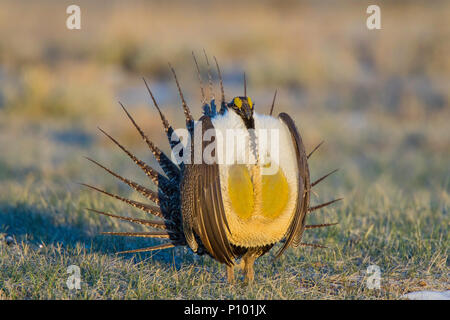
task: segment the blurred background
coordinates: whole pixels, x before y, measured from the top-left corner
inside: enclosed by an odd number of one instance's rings
[[[368,1],[248,1],[82,1],[76,1],[81,8],[81,30],[68,30],[66,8],[74,1],[4,1],[0,3],[0,175],[2,186],[9,181],[48,178],[63,179],[81,178],[77,168],[87,169],[81,156],[113,146],[100,136],[95,126],[101,126],[128,144],[143,145],[119,107],[118,100],[127,105],[151,138],[165,146],[163,131],[141,79],[146,77],[164,111],[175,126],[183,126],[180,103],[167,63],[171,62],[177,71],[184,91],[195,114],[200,115],[200,92],[191,52],[196,52],[202,69],[207,72],[202,50],[218,59],[223,73],[227,99],[242,94],[243,71],[247,73],[249,92],[260,112],[268,112],[274,91],[278,89],[277,112],[286,111],[294,115],[309,149],[324,139],[326,144],[317,159],[335,159],[341,168],[352,167],[358,174],[373,180],[384,174],[405,188],[433,184],[448,184],[450,143],[450,3],[446,1],[384,1],[380,3],[382,30],[368,30],[366,26]]]
[[[19,217],[16,208],[22,204],[32,208],[45,208],[37,216],[47,216],[53,224],[81,225],[87,214],[79,208],[87,202],[98,201],[95,206],[100,209],[102,197],[89,198],[76,182],[87,182],[126,194],[131,192],[82,157],[88,156],[139,182],[147,183],[144,175],[110,142],[95,127],[100,126],[142,158],[152,163],[150,154],[119,106],[118,101],[123,102],[150,138],[167,151],[168,145],[158,116],[145,89],[142,77],[147,79],[161,107],[174,127],[183,127],[184,119],[176,88],[167,63],[171,63],[176,70],[184,93],[195,116],[200,117],[200,90],[191,52],[195,51],[206,82],[206,67],[203,50],[218,59],[222,71],[227,99],[243,94],[243,71],[247,75],[249,95],[255,103],[257,112],[265,113],[269,111],[274,91],[278,89],[275,113],[285,111],[293,115],[309,151],[322,140],[326,142],[311,160],[312,177],[316,178],[337,167],[342,170],[319,188],[316,202],[336,196],[345,196],[346,211],[332,214],[353,215],[355,224],[349,234],[361,227],[365,235],[370,225],[363,215],[400,212],[398,223],[417,221],[424,211],[431,209],[427,226],[443,223],[444,238],[448,239],[448,207],[450,200],[450,11],[449,1],[208,1],[37,1],[1,0],[0,5],[0,205],[0,232],[25,234],[29,237],[49,237],[48,231],[38,230],[30,235],[31,226],[24,214]],[[68,30],[66,9],[71,3],[81,6],[81,30]],[[367,6],[377,3],[381,9],[381,30],[367,30]],[[46,205],[50,200],[56,209],[53,213]],[[405,205],[396,206],[398,199]],[[213,67],[213,79],[218,80]],[[217,81],[214,89],[219,93]]]
[[[148,96],[142,78],[147,78],[161,106],[175,127],[182,127],[184,121],[175,85],[167,64],[171,62],[177,71],[183,90],[196,116],[200,116],[200,91],[191,52],[196,52],[206,81],[206,66],[202,50],[217,58],[222,68],[227,99],[243,94],[243,71],[248,75],[248,91],[259,112],[268,113],[274,91],[278,89],[276,112],[287,111],[295,117],[309,151],[323,139],[327,142],[312,161],[313,173],[334,165],[344,170],[338,182],[350,191],[383,179],[405,192],[414,192],[421,188],[441,187],[448,191],[450,172],[450,3],[446,1],[394,1],[380,3],[382,30],[368,30],[366,26],[368,1],[264,1],[137,1],[78,1],[81,11],[81,30],[66,29],[67,9],[72,1],[1,1],[0,10],[0,186],[10,191],[13,185],[23,188],[25,182],[39,186],[55,183],[64,190],[78,189],[71,181],[85,181],[95,173],[103,174],[88,166],[83,156],[101,157],[122,172],[135,169],[95,127],[100,126],[144,157],[149,157],[142,142],[119,106],[118,100],[126,105],[152,139],[168,150],[161,124]]]

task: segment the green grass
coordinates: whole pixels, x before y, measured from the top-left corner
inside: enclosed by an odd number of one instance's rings
[[[365,28],[367,2],[349,0],[336,6],[327,1],[306,2],[234,1],[197,2],[124,1],[106,5],[82,0],[82,30],[68,31],[65,27],[66,3],[58,1],[5,1],[0,2],[0,200],[0,299],[181,299],[308,299],[396,299],[413,290],[449,290],[450,125],[449,31],[449,1],[435,1],[433,6],[420,1],[382,3],[382,31],[370,31]],[[145,247],[157,241],[101,236],[100,231],[139,230],[135,226],[89,213],[87,207],[132,216],[142,214],[106,197],[82,188],[77,182],[90,183],[132,198],[139,196],[82,157],[89,156],[137,182],[151,185],[139,169],[94,128],[101,126],[151,164],[150,154],[116,103],[122,100],[152,140],[168,149],[156,111],[147,107],[148,97],[140,77],[146,76],[167,116],[176,129],[184,123],[179,101],[166,61],[173,63],[195,116],[199,116],[200,93],[190,51],[196,50],[202,71],[206,72],[201,48],[218,58],[224,76],[226,98],[242,94],[242,71],[247,71],[248,91],[259,112],[268,112],[274,90],[278,88],[276,112],[285,111],[294,116],[309,151],[323,139],[327,142],[311,159],[310,166],[313,180],[338,167],[340,171],[316,187],[313,205],[341,196],[345,200],[308,216],[308,223],[340,222],[338,226],[306,232],[304,241],[326,244],[329,249],[291,248],[278,260],[273,261],[273,252],[256,261],[255,283],[247,288],[238,281],[233,287],[226,283],[224,267],[207,257],[197,257],[182,248],[137,255],[115,255],[116,251]],[[74,263],[81,268],[81,291],[70,291],[66,285],[68,267]],[[367,289],[367,266],[374,264],[381,268],[381,290]],[[238,23],[218,24],[236,20],[236,12],[246,12]],[[16,240],[8,245],[7,238]]]
[[[242,273],[235,285],[227,285],[224,266],[207,257],[194,257],[187,249],[179,248],[153,253],[133,255],[114,255],[117,251],[147,246],[157,241],[100,236],[99,231],[140,229],[124,222],[119,222],[85,211],[89,207],[129,215],[141,214],[115,201],[82,188],[76,182],[88,182],[128,196],[135,197],[126,187],[88,163],[81,157],[88,154],[129,177],[150,184],[127,158],[95,135],[94,130],[66,128],[69,132],[84,130],[93,142],[89,144],[68,144],[55,139],[51,132],[60,130],[48,124],[31,129],[17,137],[21,147],[2,154],[0,170],[0,234],[14,236],[16,243],[9,245],[0,240],[0,297],[12,299],[254,299],[397,299],[404,293],[420,289],[439,290],[448,289],[449,207],[450,202],[448,161],[443,158],[446,151],[430,154],[425,149],[403,150],[400,157],[395,140],[404,141],[408,133],[396,133],[394,128],[385,133],[392,137],[392,146],[379,147],[377,152],[371,151],[370,144],[366,143],[362,154],[358,147],[366,138],[361,132],[357,135],[332,135],[333,129],[326,121],[304,116],[298,124],[313,122],[329,141],[311,159],[312,176],[317,177],[338,165],[339,172],[318,186],[311,202],[318,203],[337,197],[344,197],[344,201],[310,215],[307,223],[340,222],[336,227],[306,231],[304,242],[316,242],[328,245],[327,249],[300,248],[290,249],[278,260],[273,261],[273,252],[261,258],[255,264],[256,282],[250,287],[242,286]],[[366,287],[366,268],[372,264],[379,265],[382,273],[381,290],[371,290]],[[81,291],[71,291],[66,287],[67,267],[73,263],[81,268]],[[11,123],[2,122],[2,139],[7,140],[13,136]],[[134,150],[145,159],[147,151],[134,146]],[[303,128],[304,139],[308,142],[309,132]],[[381,125],[373,121],[367,130]],[[384,139],[374,134],[372,140]],[[345,116],[337,113],[336,118]]]

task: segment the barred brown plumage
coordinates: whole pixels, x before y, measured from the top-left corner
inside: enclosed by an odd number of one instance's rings
[[[246,175],[244,179],[250,188],[249,193],[255,200],[255,207],[249,207],[249,218],[236,214],[230,194],[239,194],[239,184],[227,178],[229,168],[216,162],[210,163],[194,163],[194,153],[200,150],[202,155],[207,147],[213,146],[216,161],[220,151],[216,147],[217,140],[204,141],[198,146],[194,144],[195,136],[190,138],[191,148],[190,162],[176,164],[149,139],[126,108],[120,103],[125,113],[160,165],[165,174],[164,176],[139,159],[103,130],[99,129],[130,157],[157,186],[156,192],[123,177],[92,159],[87,159],[106,171],[157,205],[152,205],[125,198],[87,184],[83,185],[142,210],[156,218],[150,220],[127,217],[92,209],[87,210],[106,216],[147,226],[156,229],[145,232],[102,232],[106,235],[142,237],[168,239],[166,243],[146,248],[124,251],[120,253],[131,253],[151,251],[187,245],[194,253],[201,255],[206,253],[219,262],[227,265],[228,281],[232,282],[234,277],[233,269],[237,259],[242,258],[247,282],[253,281],[254,275],[253,266],[255,259],[267,253],[277,242],[282,244],[274,258],[283,254],[288,247],[307,246],[321,248],[325,246],[301,242],[304,230],[332,226],[337,223],[329,223],[310,225],[305,224],[307,213],[322,208],[339,200],[337,199],[320,205],[310,206],[310,189],[336,171],[335,170],[311,183],[308,160],[312,154],[322,143],[307,154],[300,134],[293,119],[287,114],[282,112],[277,118],[272,117],[277,91],[274,96],[270,110],[270,116],[264,116],[254,113],[253,103],[247,95],[247,85],[244,79],[244,96],[235,98],[226,105],[222,77],[217,61],[214,57],[220,82],[221,94],[221,109],[217,112],[212,88],[212,79],[209,62],[207,60],[211,102],[207,103],[197,60],[193,54],[201,89],[204,115],[196,123],[184,97],[174,69],[169,63],[181,100],[188,131],[192,135],[196,134],[194,128],[200,124],[202,137],[207,130],[216,131],[222,125],[236,121],[248,131],[264,125],[264,121],[282,130],[287,138],[282,143],[292,154],[287,155],[289,164],[278,163],[279,179],[264,179],[260,174],[263,163],[259,161],[259,149],[256,153],[256,164],[250,164],[236,170],[233,179],[238,178],[241,173]],[[159,114],[172,149],[177,145],[172,138],[174,131],[162,112],[145,78],[144,83]],[[261,183],[280,183],[282,188],[263,187]],[[274,194],[264,194],[269,190],[276,192],[286,192],[282,198]],[[272,205],[277,204],[266,213],[261,213],[261,207]],[[286,173],[295,170],[295,177]],[[284,201],[281,205],[275,201]],[[263,198],[269,196],[272,200]],[[269,224],[271,229],[265,229]],[[258,136],[253,134],[254,140]]]

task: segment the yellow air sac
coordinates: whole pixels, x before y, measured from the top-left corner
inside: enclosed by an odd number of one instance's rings
[[[288,201],[289,193],[289,187],[285,176],[281,169],[272,175],[261,175],[261,190],[259,195],[255,193],[255,187],[252,181],[251,175],[248,169],[245,165],[234,165],[229,168],[228,183],[228,190],[232,208],[241,220],[246,220],[255,215],[259,215],[272,220],[276,219],[284,210]],[[255,201],[260,204],[256,208]],[[254,198],[260,196],[259,200]]]
[[[254,209],[254,197],[253,186],[250,174],[246,166],[237,164],[230,167],[228,177],[228,184],[229,196],[233,210],[241,219],[245,220],[251,217],[253,213]]]
[[[276,174],[270,175],[262,175],[262,215],[267,218],[272,219],[276,219],[283,211],[288,201],[289,193],[289,187],[285,176],[280,168]]]

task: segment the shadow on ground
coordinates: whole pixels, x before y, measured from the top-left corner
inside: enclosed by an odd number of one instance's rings
[[[83,214],[81,213],[74,219],[73,223],[63,222],[58,221],[61,217],[57,216],[64,214],[56,212],[51,213],[27,204],[19,203],[13,205],[0,202],[0,235],[4,235],[0,241],[4,241],[9,236],[13,238],[15,243],[27,243],[31,248],[38,249],[40,245],[61,247],[65,250],[69,250],[80,246],[90,253],[95,253],[113,255],[119,251],[148,247],[157,244],[157,240],[148,240],[136,238],[107,236],[101,235],[98,227],[87,225],[83,221]],[[169,267],[179,268],[186,259],[184,249],[169,249],[167,250],[147,253],[133,254],[123,254],[119,256],[125,259],[133,259],[137,263],[147,259],[151,256],[152,260],[157,261]]]

